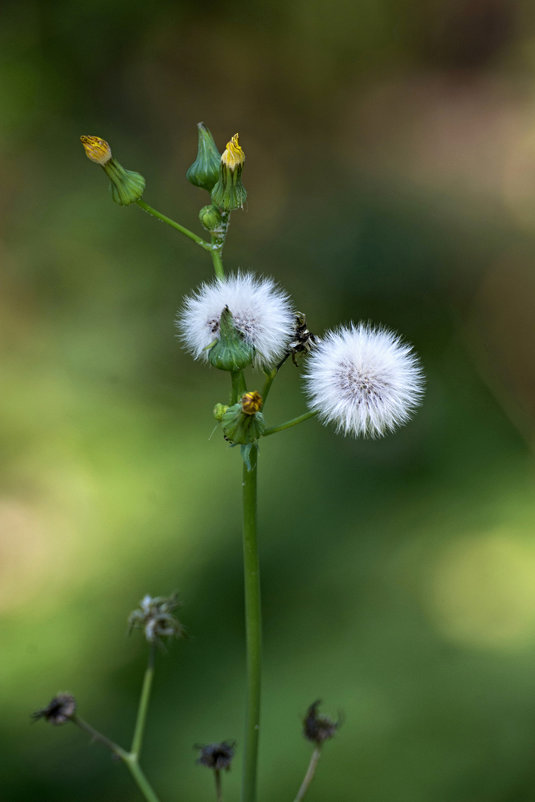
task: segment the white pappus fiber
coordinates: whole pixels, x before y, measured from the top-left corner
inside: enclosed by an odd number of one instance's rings
[[[208,347],[218,338],[220,316],[227,305],[232,314],[235,326],[255,349],[256,353],[254,363],[256,367],[272,366],[284,356],[293,335],[295,315],[288,295],[269,278],[259,278],[251,273],[238,273],[203,285],[193,294],[186,298],[176,321],[183,343],[196,359],[208,360]]]
[[[422,399],[424,379],[420,362],[410,346],[402,341],[397,334],[381,327],[361,323],[327,332],[308,357],[305,379],[310,408],[318,412],[321,422],[335,424],[338,430],[347,435],[370,437],[379,437],[407,422]]]

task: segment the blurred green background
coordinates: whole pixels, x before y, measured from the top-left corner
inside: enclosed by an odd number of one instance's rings
[[[0,31],[0,337],[1,359],[0,425],[1,797],[10,802],[130,802],[140,797],[125,769],[73,727],[30,726],[29,715],[62,689],[76,694],[81,715],[125,746],[130,738],[146,654],[139,636],[126,637],[126,617],[143,595],[180,591],[188,637],[159,658],[143,763],[163,801],[213,799],[212,777],[195,763],[193,744],[236,738],[236,766],[224,780],[225,800],[239,798],[244,682],[240,523],[240,457],[213,434],[212,405],[227,398],[226,377],[192,362],[176,342],[173,319],[185,293],[212,274],[204,252],[137,209],[114,206],[103,173],[84,158],[79,134],[103,135],[123,165],[146,175],[145,201],[198,231],[197,212],[208,197],[183,179],[196,151],[196,122],[204,119],[221,147],[238,130],[246,153],[247,210],[234,214],[226,250],[226,268],[250,268],[273,276],[287,288],[317,334],[342,321],[370,319],[402,332],[421,355],[427,376],[426,403],[410,425],[380,442],[347,440],[313,421],[264,442],[261,455],[260,500],[266,655],[259,802],[293,800],[311,751],[301,735],[301,717],[314,699],[345,721],[335,741],[327,745],[309,802],[521,802],[535,799],[535,510],[534,479],[535,29],[529,7],[506,0],[295,0],[236,5],[209,2],[5,2]],[[274,386],[266,418],[271,426],[303,411],[299,372],[289,363]]]

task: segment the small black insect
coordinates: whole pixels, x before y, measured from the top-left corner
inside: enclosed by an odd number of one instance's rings
[[[296,358],[297,354],[303,353],[308,354],[318,342],[319,338],[308,330],[305,313],[298,312],[296,313],[294,338],[289,344],[290,353],[295,366],[299,366]]]

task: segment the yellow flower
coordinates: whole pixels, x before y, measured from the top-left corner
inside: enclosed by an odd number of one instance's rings
[[[112,157],[111,149],[108,143],[103,139],[96,136],[82,135],[80,139],[84,148],[85,153],[88,159],[102,166],[108,162]]]
[[[245,159],[245,155],[243,150],[239,144],[239,134],[236,133],[227,144],[225,150],[222,155],[221,160],[229,169],[233,171],[238,167],[243,166]]]

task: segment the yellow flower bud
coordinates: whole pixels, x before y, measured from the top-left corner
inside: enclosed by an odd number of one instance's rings
[[[241,176],[245,160],[245,154],[239,143],[239,135],[235,134],[227,144],[226,148],[221,157],[218,182],[214,185],[211,194],[212,201],[220,210],[229,211],[242,208],[247,197],[247,193],[241,182]]]
[[[85,153],[88,159],[102,166],[108,162],[112,157],[111,149],[108,143],[103,139],[96,136],[82,135],[80,139],[84,148]]]
[[[101,166],[109,178],[112,197],[115,202],[120,205],[128,205],[134,203],[142,197],[145,187],[145,179],[139,173],[127,170],[113,158],[110,146],[104,139],[95,136],[84,135],[80,137],[86,156],[93,162]]]

